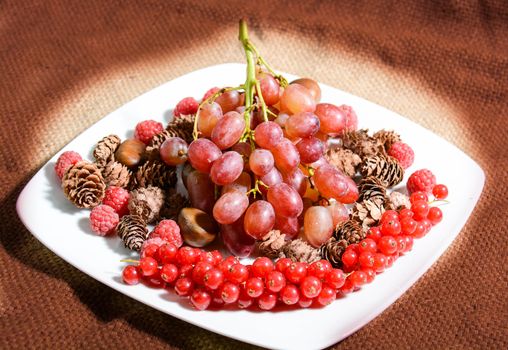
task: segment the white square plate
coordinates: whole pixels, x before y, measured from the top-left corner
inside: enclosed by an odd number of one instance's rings
[[[323,102],[352,105],[360,118],[360,126],[375,130],[384,128],[396,130],[415,151],[416,161],[407,173],[422,168],[429,168],[436,174],[438,182],[448,185],[450,204],[443,206],[444,220],[425,237],[416,241],[411,252],[397,260],[391,268],[376,277],[375,281],[358,291],[336,301],[330,306],[320,309],[287,310],[275,312],[258,312],[245,310],[195,311],[184,302],[178,302],[178,297],[166,291],[148,288],[144,285],[128,286],[121,282],[122,259],[130,255],[118,238],[107,239],[92,234],[88,227],[89,210],[78,210],[64,197],[53,169],[56,159],[62,151],[73,150],[90,159],[92,146],[104,136],[113,133],[123,138],[129,136],[137,122],[147,119],[159,120],[165,124],[173,106],[183,97],[192,96],[198,98],[211,86],[235,86],[244,81],[245,64],[225,64],[202,69],[185,75],[145,93],[103,118],[71,142],[48,162],[28,183],[18,198],[17,211],[22,221],[35,237],[56,254],[86,274],[128,296],[168,314],[214,332],[246,342],[270,348],[299,349],[318,349],[334,344],[359,329],[383,311],[410,287],[438,259],[464,226],[480,196],[485,178],[482,169],[470,158],[454,146],[420,126],[378,105],[326,85],[321,85]],[[286,74],[290,81],[296,77]]]

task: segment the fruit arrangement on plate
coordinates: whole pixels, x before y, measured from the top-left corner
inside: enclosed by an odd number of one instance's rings
[[[304,78],[290,82],[271,68],[248,38],[246,22],[241,20],[239,38],[246,54],[247,70],[245,81],[239,86],[210,88],[200,100],[186,97],[175,106],[173,119],[165,128],[160,121],[146,120],[136,125],[133,138],[122,140],[116,135],[107,135],[97,143],[93,151],[94,161],[86,161],[76,152],[68,151],[61,154],[54,168],[66,197],[78,207],[91,209],[90,228],[99,235],[117,235],[128,249],[139,252],[139,259],[124,259],[123,281],[128,284],[144,283],[190,299],[193,306],[199,310],[226,305],[270,310],[280,304],[296,307],[322,307],[372,281],[399,257],[412,249],[414,239],[423,237],[442,220],[442,211],[437,205],[447,198],[447,186],[438,183],[430,170],[422,169],[411,173],[405,186],[399,186],[416,155],[394,130],[382,130],[372,133],[365,129],[358,130],[358,118],[352,106],[321,102],[321,89],[313,79]],[[247,257],[255,257],[251,264],[246,263]]]

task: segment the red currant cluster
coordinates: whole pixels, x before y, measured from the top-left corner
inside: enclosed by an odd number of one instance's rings
[[[313,263],[293,262],[287,258],[279,259],[275,264],[267,257],[259,257],[250,265],[244,265],[235,257],[231,256],[224,258],[218,250],[209,252],[187,246],[179,248],[170,243],[160,246],[157,250],[147,251],[137,266],[131,264],[123,269],[123,282],[132,285],[139,283],[141,279],[153,287],[172,289],[181,297],[190,297],[191,304],[198,310],[207,309],[210,305],[219,306],[235,303],[240,309],[256,305],[263,310],[272,310],[278,303],[286,305],[296,305],[300,307],[308,307],[314,304],[318,306],[326,306],[334,300],[346,281],[346,275],[341,269],[333,269],[329,261],[321,260]]]

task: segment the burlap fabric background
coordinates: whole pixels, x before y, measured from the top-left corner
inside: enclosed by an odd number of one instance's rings
[[[38,168],[65,144],[101,117],[143,92],[183,74],[212,64],[243,61],[242,51],[236,41],[238,17],[248,15],[254,41],[273,65],[289,72],[308,76],[374,101],[411,118],[455,144],[478,161],[487,174],[487,183],[478,207],[455,242],[423,278],[382,315],[335,347],[340,348],[508,348],[507,255],[507,176],[508,58],[508,4],[504,1],[422,1],[358,1],[355,5],[336,2],[272,2],[171,1],[0,1],[0,114],[1,118],[0,179],[1,218],[0,275],[0,349],[9,348],[235,348],[249,348],[245,344],[216,335],[150,309],[98,283],[58,258],[33,238],[16,217],[14,205],[20,190]]]

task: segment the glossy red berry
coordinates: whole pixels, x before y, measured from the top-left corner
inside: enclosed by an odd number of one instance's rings
[[[300,288],[301,294],[308,298],[314,298],[318,296],[321,291],[322,287],[322,284],[320,279],[314,276],[307,276],[301,281],[300,286]]]
[[[179,274],[178,277],[180,278],[187,277],[192,278],[192,273],[194,269],[193,265],[187,264],[189,265],[186,265],[180,266],[179,270]]]
[[[200,255],[197,250],[191,247],[187,246],[186,246],[179,249],[176,255],[177,262],[181,265],[193,264],[196,262]]]
[[[297,303],[298,303],[300,295],[298,287],[294,285],[290,284],[291,285],[286,285],[280,292],[279,294],[283,303],[287,305],[293,305]]]
[[[341,269],[331,269],[333,270],[329,271],[325,277],[325,283],[334,288],[337,289],[341,288],[345,282],[346,278],[345,274],[344,273]]]
[[[434,186],[432,192],[435,198],[441,200],[446,199],[448,195],[448,187],[442,184],[438,184]]]
[[[139,260],[139,267],[140,271],[143,276],[150,276],[154,275],[157,271],[158,269],[158,265],[157,261],[153,258],[149,257],[146,257]]]
[[[123,269],[122,276],[124,282],[129,285],[134,285],[139,283],[141,277],[139,271],[137,267],[132,265],[128,265]]]
[[[356,270],[358,271],[354,271],[346,278],[351,280],[351,282],[355,288],[358,288],[367,283],[367,277],[366,273],[360,270]]]
[[[370,283],[375,279],[376,273],[372,268],[362,268],[361,272],[362,270],[366,275],[366,283]]]
[[[277,302],[277,295],[273,293],[265,291],[258,299],[258,307],[261,309],[266,311],[274,308]]]
[[[145,282],[145,284],[152,288],[160,288],[164,287],[165,283],[162,279],[160,275],[160,271],[158,270],[157,269],[156,273],[150,276],[145,277],[143,281]]]
[[[378,248],[380,252],[386,255],[394,254],[397,250],[397,243],[394,237],[392,236],[384,236],[379,240],[378,244]]]
[[[224,282],[224,276],[221,270],[220,270],[216,268],[212,268],[205,273],[203,280],[204,284],[207,288],[211,290],[215,290],[219,288]]]
[[[401,233],[401,225],[399,221],[394,219],[390,219],[389,221],[388,219],[383,222],[382,221],[381,229],[381,233],[384,235],[388,235],[395,236]]]
[[[244,265],[240,263],[239,263],[232,265],[226,273],[225,275],[227,280],[234,283],[240,284],[246,281],[249,277],[249,272],[248,268]]]
[[[171,243],[161,245],[158,249],[157,254],[159,260],[161,264],[167,264],[176,262],[176,257],[178,249],[175,245]]]
[[[377,250],[377,245],[375,241],[371,238],[366,238],[361,241],[360,241],[358,249],[360,253],[366,252],[370,252],[375,253]]]
[[[397,252],[400,254],[402,254],[406,252],[407,251],[406,242],[405,236],[401,235],[394,238],[397,242]]]
[[[204,277],[207,272],[213,268],[213,264],[206,262],[198,262],[195,266],[192,272],[192,278],[194,283],[202,285],[204,282]]]
[[[262,279],[258,277],[251,277],[246,281],[245,288],[248,295],[252,298],[256,298],[260,296],[263,293],[264,289],[264,284]]]
[[[406,241],[406,248],[405,252],[408,252],[412,250],[414,242],[414,238],[412,236],[406,235],[404,237]]]
[[[222,253],[221,252],[217,250],[214,250],[210,252],[213,258],[213,265],[216,265],[220,263],[223,259]]]
[[[277,293],[286,285],[286,279],[283,273],[282,273],[278,271],[271,271],[266,275],[265,279],[265,283],[266,289],[270,291],[270,292]]]
[[[392,266],[396,259],[396,256],[394,255],[389,255],[385,258],[387,258],[386,268],[388,268]]]
[[[307,270],[307,274],[322,279],[325,277],[328,272],[332,270],[332,266],[330,262],[322,259],[322,260],[317,261],[310,264]]]
[[[426,226],[423,222],[419,221],[418,221],[414,232],[413,232],[412,236],[416,238],[421,238],[425,236],[427,232],[426,230]]]
[[[415,230],[418,222],[410,217],[405,217],[400,221],[401,227],[401,233],[405,235],[409,235],[413,234]]]
[[[350,278],[347,278],[344,284],[340,289],[340,292],[341,290],[342,294],[346,294],[350,293],[354,291],[355,287],[352,282]]]
[[[386,267],[386,257],[384,254],[380,253],[376,253],[374,256],[374,263],[373,268],[377,273],[384,271],[384,270]]]
[[[237,284],[229,282],[225,282],[219,290],[220,290],[221,297],[224,302],[224,303],[229,304],[234,303],[238,300],[240,293],[240,288]]]
[[[248,295],[246,290],[244,289],[246,288],[241,288],[237,303],[238,303],[238,307],[242,309],[247,308],[251,306],[253,302],[253,299]]]
[[[159,246],[156,244],[149,244],[142,248],[141,253],[141,257],[151,257],[159,261],[158,252]]]
[[[427,202],[425,201],[420,200],[412,203],[411,208],[414,214],[414,219],[419,220],[426,218],[429,212],[429,206]]]
[[[301,295],[299,299],[298,304],[301,308],[307,308],[311,306],[313,302],[313,299],[310,299],[302,295]]]
[[[381,232],[380,227],[374,226],[376,227],[370,227],[368,231],[367,232],[366,238],[372,239],[373,241],[377,243],[377,242],[382,235]]]
[[[192,294],[190,300],[193,306],[197,309],[201,311],[207,309],[209,306],[211,302],[212,298],[210,294],[211,293],[209,293],[203,289],[197,289],[192,292]]]
[[[399,214],[394,210],[386,210],[382,215],[380,220],[381,222],[382,223],[386,221],[395,220],[399,220]]]
[[[404,208],[400,210],[399,215],[399,220],[401,221],[405,218],[412,218],[414,214],[409,208]]]
[[[354,266],[358,261],[358,254],[352,249],[351,249],[348,247],[342,256],[342,261],[345,266],[350,267]]]
[[[173,264],[164,264],[161,269],[160,274],[161,277],[165,282],[170,283],[174,282],[178,277],[178,273],[179,273],[177,266]]]
[[[425,231],[425,233],[431,232],[430,231],[432,228],[432,224],[429,219],[426,218],[426,219],[421,220],[420,222],[424,225]]]
[[[201,262],[205,262],[210,264],[213,265],[215,264],[215,260],[211,253],[212,252],[208,252],[204,251],[202,252],[201,252],[197,260],[197,263]]]
[[[443,214],[440,208],[436,207],[431,207],[427,216],[427,219],[433,224],[431,225],[435,225],[442,221],[443,218]]]
[[[191,278],[187,277],[182,277],[184,278],[178,278],[175,283],[175,291],[178,295],[182,296],[186,296],[190,294],[193,290],[194,284]]]
[[[361,253],[358,260],[359,260],[359,263],[362,268],[372,268],[374,265],[374,256],[375,254],[369,251],[367,251],[362,253]]]
[[[426,193],[421,191],[416,191],[418,192],[413,192],[410,196],[410,202],[411,204],[417,201],[423,200],[422,201],[428,202],[428,197]]]
[[[284,273],[287,268],[292,264],[292,260],[288,258],[280,258],[282,259],[278,259],[275,265],[276,270],[281,272]]]
[[[296,284],[300,283],[303,278],[307,275],[307,264],[300,262],[293,262],[285,271],[285,276],[288,281]]]
[[[266,257],[259,257],[253,262],[251,270],[253,275],[254,276],[264,278],[268,272],[274,270],[274,265],[271,259],[270,259]]]
[[[329,286],[325,284],[322,288],[319,294],[316,299],[318,304],[324,306],[326,306],[332,303],[336,298],[336,290]]]
[[[238,259],[239,258],[237,258],[233,256],[230,256],[220,262],[219,263],[217,266],[224,274],[228,274],[227,273],[231,267],[232,266],[240,263]]]

